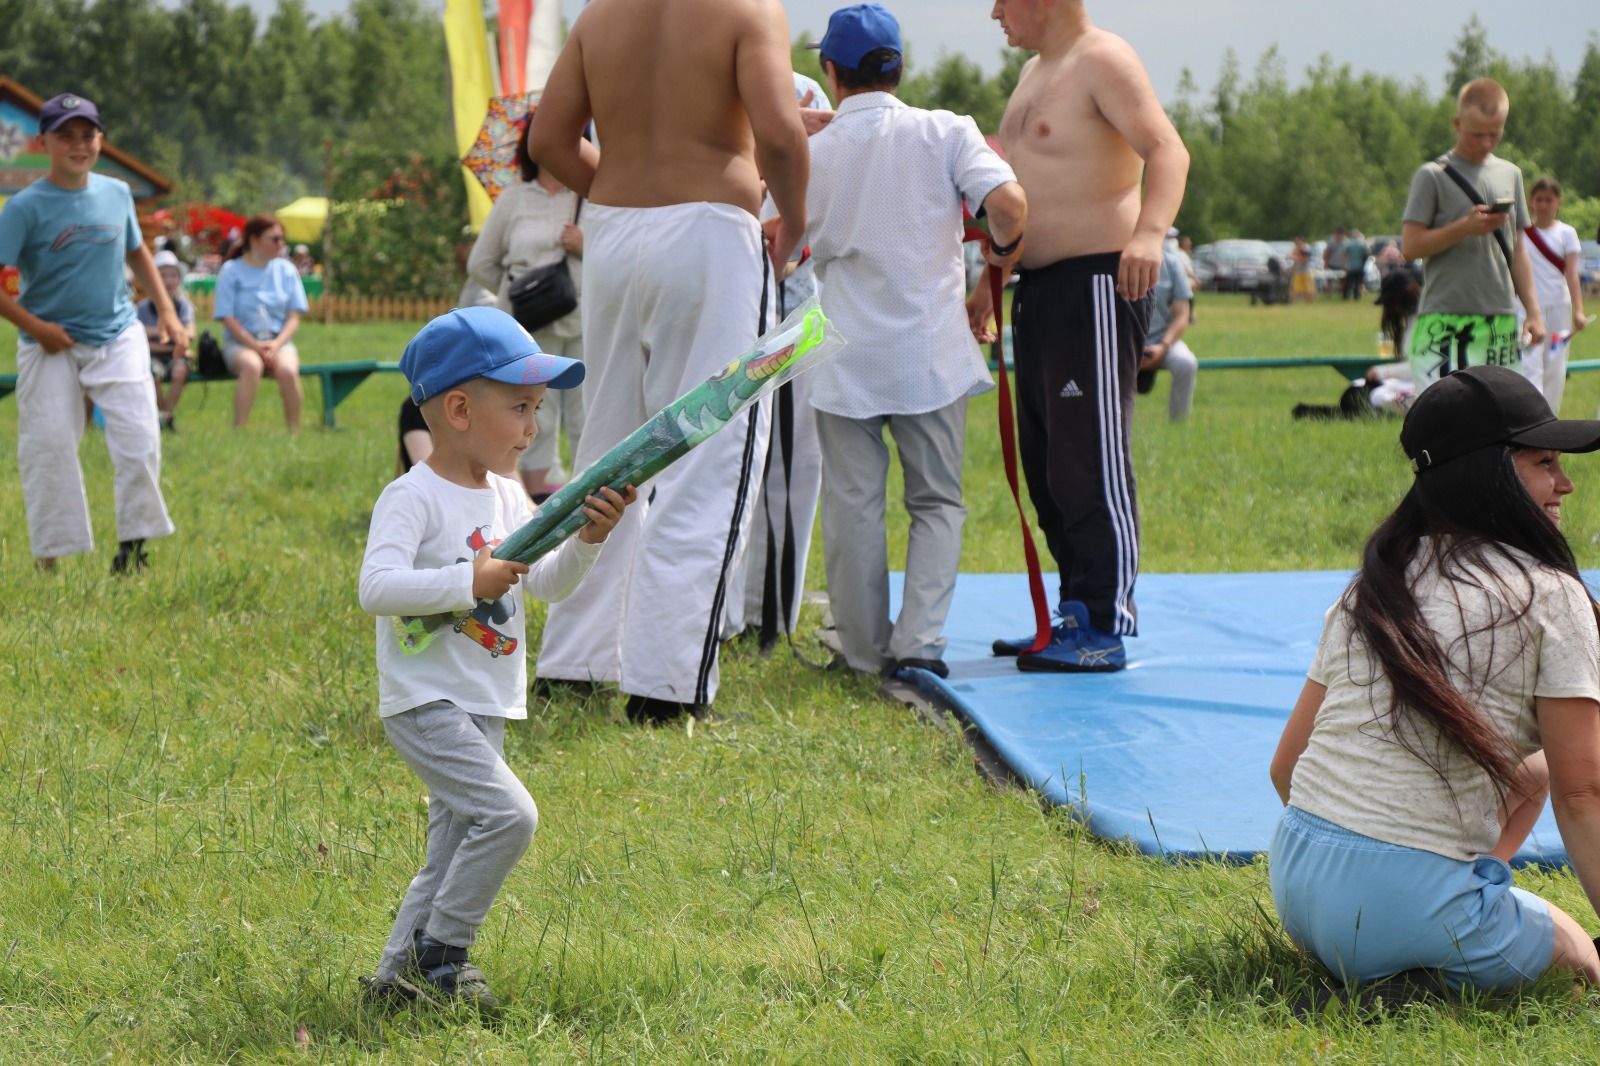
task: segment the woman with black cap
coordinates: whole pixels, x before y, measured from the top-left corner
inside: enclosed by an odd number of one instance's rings
[[[1484,365],[1449,375],[1422,392],[1406,417],[1400,440],[1416,474],[1411,489],[1365,545],[1360,572],[1328,614],[1315,658],[1272,763],[1272,778],[1287,807],[1269,851],[1274,902],[1288,935],[1347,982],[1367,982],[1412,969],[1436,970],[1451,987],[1501,991],[1526,985],[1554,966],[1600,982],[1600,956],[1575,919],[1512,883],[1508,862],[1525,841],[1549,795],[1573,869],[1592,903],[1600,900],[1600,619],[1560,528],[1562,499],[1574,490],[1561,465],[1561,453],[1600,449],[1600,421],[1558,421],[1536,388],[1512,370]]]

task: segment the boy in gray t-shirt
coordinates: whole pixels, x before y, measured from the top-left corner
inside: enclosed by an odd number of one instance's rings
[[[1407,259],[1426,259],[1424,287],[1409,355],[1418,385],[1424,387],[1447,373],[1473,365],[1493,364],[1515,368],[1521,363],[1516,298],[1535,309],[1531,265],[1519,233],[1529,223],[1521,172],[1516,166],[1491,154],[1503,136],[1510,101],[1503,87],[1490,79],[1479,79],[1462,88],[1454,124],[1458,140],[1444,161],[1479,193],[1482,203],[1477,205],[1438,161],[1426,163],[1414,174],[1403,218],[1402,251]],[[1524,328],[1534,344],[1543,338],[1546,329],[1538,311],[1531,309]]]

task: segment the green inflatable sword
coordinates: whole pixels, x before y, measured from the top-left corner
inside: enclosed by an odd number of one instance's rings
[[[628,484],[639,486],[733,421],[739,413],[783,383],[833,357],[844,344],[813,298],[801,306],[751,351],[732,361],[726,368],[664,408],[552,496],[540,508],[535,516],[505,539],[493,553],[496,558],[531,563],[554,549],[589,521],[580,508],[585,498],[608,486],[620,491]]]

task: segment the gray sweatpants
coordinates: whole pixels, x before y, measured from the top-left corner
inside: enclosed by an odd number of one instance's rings
[[[947,642],[942,633],[955,588],[966,508],[962,505],[962,474],[967,401],[964,397],[949,406],[923,414],[854,419],[817,411],[818,434],[823,463],[822,518],[830,606],[847,663],[857,671],[876,672],[895,659],[941,659]],[[889,458],[884,429],[894,438],[904,476],[904,502],[910,521],[902,607],[896,620],[890,622],[885,503]]]
[[[539,818],[534,801],[503,759],[504,718],[471,715],[449,702],[438,701],[383,719],[386,737],[429,789],[429,819],[425,864],[408,886],[378,968],[377,978],[390,979],[405,967],[416,929],[447,945],[470,946],[504,880],[529,846]]]

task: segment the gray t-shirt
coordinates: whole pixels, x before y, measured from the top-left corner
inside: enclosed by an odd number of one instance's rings
[[[1174,301],[1192,301],[1193,293],[1180,253],[1165,250],[1156,287],[1153,291],[1153,305],[1145,336],[1147,346],[1160,343],[1171,319],[1171,306]]]
[[[1466,238],[1426,261],[1425,282],[1418,314],[1458,314],[1489,315],[1516,314],[1514,286],[1507,261],[1493,233]],[[1420,166],[1413,177],[1403,219],[1433,229],[1461,219],[1473,209],[1473,202],[1435,161]],[[1516,166],[1491,154],[1482,164],[1470,164],[1452,152],[1447,155],[1453,167],[1477,188],[1487,205],[1508,197],[1515,202],[1500,230],[1513,251],[1520,233],[1529,223],[1522,173]]]

